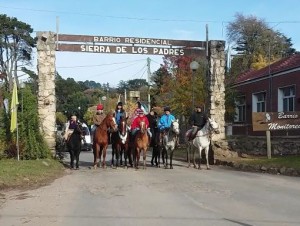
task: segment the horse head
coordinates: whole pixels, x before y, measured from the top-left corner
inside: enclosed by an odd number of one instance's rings
[[[104,118],[107,128],[113,130],[111,131],[116,132],[118,130],[118,126],[116,122],[115,117],[114,118],[112,113],[110,114],[108,114],[105,119]]]
[[[140,132],[144,134],[144,133],[148,133],[147,132],[146,122],[144,120],[140,120],[139,124]]]
[[[179,124],[179,120],[177,119],[173,121],[172,120],[171,129],[176,135],[179,135],[180,131]]]
[[[211,131],[217,133],[217,134],[220,133],[219,128],[219,124],[212,118],[208,118],[208,120],[209,126]]]
[[[123,136],[125,136],[127,131],[127,122],[126,118],[124,118],[122,117],[120,121],[120,123],[118,127],[119,133]]]

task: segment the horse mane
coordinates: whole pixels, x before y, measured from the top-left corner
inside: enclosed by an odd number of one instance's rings
[[[99,126],[101,129],[107,129],[108,128],[107,123],[107,121],[108,119],[113,117],[113,113],[109,112],[111,113],[108,113]]]

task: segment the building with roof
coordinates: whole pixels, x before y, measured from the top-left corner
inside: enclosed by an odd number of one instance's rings
[[[282,59],[259,70],[251,70],[239,75],[232,87],[239,93],[236,97],[236,115],[229,135],[265,135],[265,132],[261,131],[253,131],[252,126],[252,112],[295,112],[300,111],[300,54],[295,54]],[[296,129],[297,130],[283,130],[272,132],[275,135],[283,136],[288,135],[300,135],[300,130]]]

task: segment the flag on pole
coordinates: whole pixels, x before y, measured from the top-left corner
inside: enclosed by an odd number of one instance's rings
[[[13,132],[17,129],[17,110],[18,110],[17,108],[19,103],[18,101],[17,88],[16,81],[14,81],[13,87],[13,91],[11,103],[11,122],[10,131]]]

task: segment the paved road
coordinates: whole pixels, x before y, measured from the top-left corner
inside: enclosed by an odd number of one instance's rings
[[[92,152],[84,152],[81,156],[81,170],[67,170],[67,175],[54,181],[51,185],[34,190],[24,192],[14,191],[8,192],[3,198],[7,200],[0,210],[0,225],[7,226],[27,225],[34,226],[60,225],[64,226],[103,225],[133,225],[158,226],[172,225],[176,226],[189,225],[243,226],[258,225],[269,226],[300,225],[300,178],[253,173],[239,172],[216,166],[212,166],[212,170],[199,170],[188,168],[183,163],[175,162],[174,170],[149,167],[145,170],[125,169],[121,168],[115,169],[110,168],[93,170],[88,168],[92,163]]]

